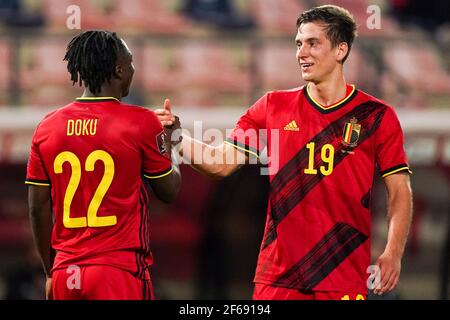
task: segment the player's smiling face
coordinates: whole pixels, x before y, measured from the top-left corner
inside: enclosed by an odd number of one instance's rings
[[[324,24],[312,22],[308,22],[301,25],[299,28],[295,39],[297,47],[296,57],[301,69],[302,77],[305,81],[310,82],[319,83],[323,81],[340,65],[339,60],[339,51],[338,47],[333,47],[331,42],[327,37]]]

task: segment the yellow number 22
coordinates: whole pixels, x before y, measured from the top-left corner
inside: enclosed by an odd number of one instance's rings
[[[69,162],[71,169],[71,176],[64,196],[63,213],[63,223],[66,228],[101,227],[111,226],[117,223],[117,216],[108,216],[100,217],[96,215],[103,199],[113,180],[115,170],[113,158],[107,152],[100,150],[96,150],[89,154],[86,160],[85,167],[85,171],[89,172],[94,171],[95,163],[99,160],[103,162],[105,167],[103,177],[88,207],[87,217],[70,218],[70,208],[76,191],[79,185],[81,178],[81,164],[79,159],[74,153],[67,151],[58,154],[54,161],[54,172],[60,175],[63,171],[63,163]]]

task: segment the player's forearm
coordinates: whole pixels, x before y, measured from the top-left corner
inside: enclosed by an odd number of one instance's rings
[[[149,179],[146,185],[149,189],[148,190],[149,192],[153,191],[157,198],[165,203],[171,203],[175,201],[179,193],[181,185],[181,180],[182,180],[178,164],[178,159],[174,156],[176,151],[172,150],[172,169],[170,173],[156,179]]]
[[[401,258],[403,255],[412,219],[412,196],[411,189],[409,187],[402,187],[388,195],[388,239],[385,251],[389,252]]]
[[[55,253],[51,246],[51,237],[53,225],[51,218],[51,214],[50,201],[41,206],[30,207],[29,215],[30,215],[31,226],[35,243],[36,246],[43,265],[44,270],[47,276],[50,277]]]
[[[172,150],[171,154],[173,173],[173,177],[174,175],[172,190],[173,190],[171,196],[170,203],[174,201],[177,197],[179,193],[181,186],[182,177],[180,172],[178,158],[176,154],[176,151]]]
[[[212,178],[219,179],[228,176],[237,169],[240,165],[237,160],[230,155],[225,154],[223,150],[223,146],[217,147],[212,146],[187,136],[183,135],[183,139],[179,151],[180,155],[183,157],[184,161],[197,171]]]

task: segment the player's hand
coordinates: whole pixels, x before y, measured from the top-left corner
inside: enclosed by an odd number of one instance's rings
[[[52,279],[51,277],[47,277],[46,279],[45,292],[46,296],[46,300],[53,300],[52,283]]]
[[[395,288],[398,283],[400,275],[401,267],[401,256],[385,251],[379,258],[376,263],[380,269],[380,283],[378,287],[374,289],[374,294],[382,295],[383,294],[391,291]]]
[[[171,146],[175,146],[179,144],[182,140],[181,129],[181,124],[178,116],[173,115],[171,109],[170,100],[165,98],[164,105],[164,109],[159,109],[155,110],[155,112],[164,127],[165,134],[166,140],[166,145]]]
[[[169,99],[165,99],[164,103],[164,107],[162,110],[161,108],[154,110],[154,111],[161,123],[163,127],[172,126],[175,122],[176,121],[176,117],[172,114],[171,110],[170,101]]]

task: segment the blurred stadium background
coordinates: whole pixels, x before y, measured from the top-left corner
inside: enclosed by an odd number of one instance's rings
[[[171,98],[173,108],[181,117],[183,128],[192,129],[194,121],[203,120],[203,128],[231,129],[241,113],[267,90],[292,88],[302,84],[295,57],[295,22],[300,12],[313,6],[328,3],[342,5],[352,12],[360,26],[359,36],[345,65],[347,80],[359,88],[385,100],[396,108],[406,135],[406,147],[414,173],[412,180],[415,197],[415,216],[404,260],[401,281],[397,291],[385,298],[400,299],[448,299],[450,264],[449,214],[450,208],[450,3],[437,0],[341,0],[21,0],[0,0],[0,299],[43,299],[43,278],[41,268],[33,248],[27,214],[27,195],[24,180],[31,137],[37,123],[48,111],[66,104],[83,91],[78,87],[72,87],[63,58],[67,42],[80,31],[66,28],[68,6],[74,4],[81,8],[81,29],[102,28],[115,31],[126,40],[134,54],[136,72],[128,102],[154,107],[162,104],[164,98]],[[253,274],[264,225],[268,186],[266,178],[259,175],[259,167],[247,166],[222,182],[212,182],[183,166],[183,188],[178,201],[169,207],[154,200],[151,229],[154,258],[153,279],[158,299],[251,299]],[[375,260],[385,242],[386,230],[384,186],[378,182],[373,203],[372,251]],[[369,29],[366,23],[371,14],[366,11],[371,4],[381,8],[381,29]]]

